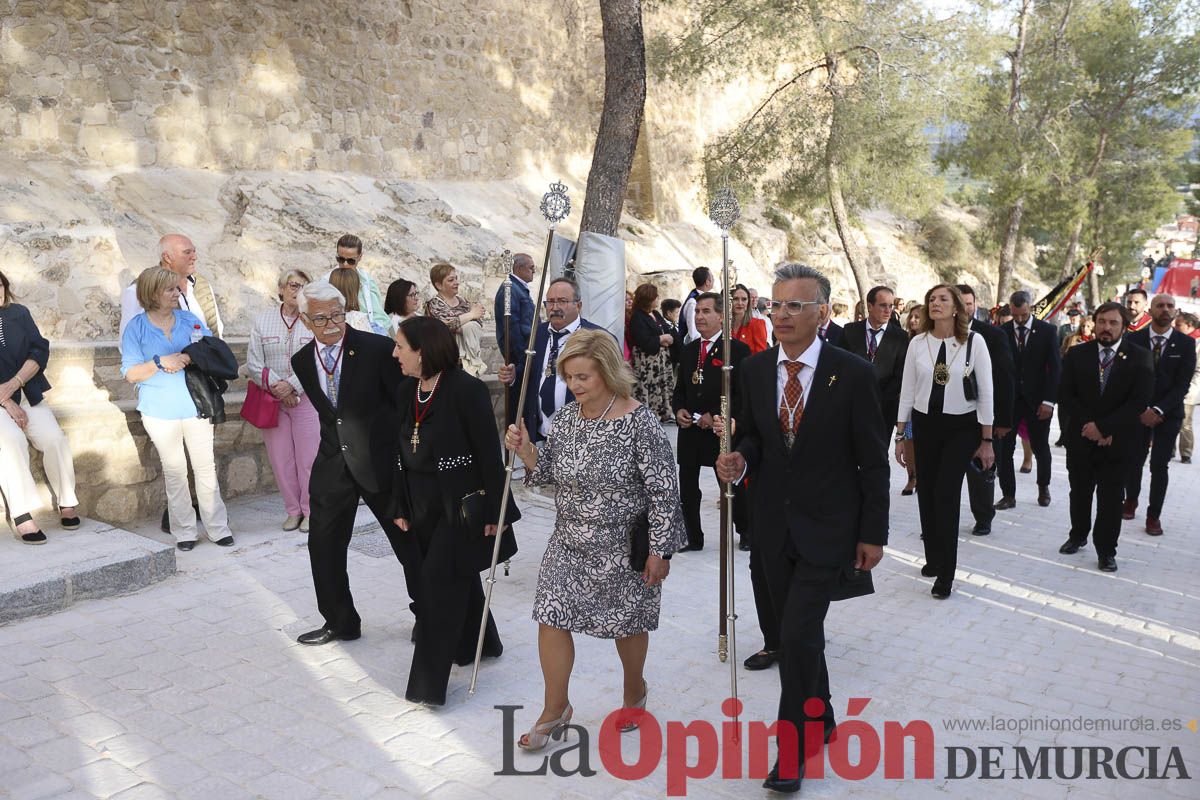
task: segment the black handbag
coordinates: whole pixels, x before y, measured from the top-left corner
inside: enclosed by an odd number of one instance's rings
[[[830,601],[839,601],[874,594],[873,580],[870,571],[856,569],[854,564],[848,564],[839,569],[830,588]]]
[[[649,554],[649,527],[648,512],[641,512],[634,521],[631,531],[630,556],[630,566],[632,570],[639,573],[645,570],[646,564]]]
[[[963,385],[964,398],[968,401],[975,401],[978,397],[978,386],[976,377],[974,372],[971,368],[971,354],[972,344],[975,332],[969,333],[966,354],[966,363],[964,368]]]
[[[483,488],[463,496],[460,500],[460,521],[467,531],[473,534],[481,533],[487,524],[486,492]],[[505,523],[505,529],[510,528],[512,524],[520,520],[521,514],[510,497]]]

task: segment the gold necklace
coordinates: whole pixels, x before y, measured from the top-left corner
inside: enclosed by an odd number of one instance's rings
[[[945,362],[936,360],[936,355],[932,354],[931,339],[937,338],[929,334],[926,335],[927,352],[933,365],[933,380],[940,386],[944,386],[948,385],[950,378],[950,365],[955,361],[962,349],[961,345],[950,359],[950,364]],[[947,340],[938,340],[943,344],[947,341],[951,340],[958,341],[953,337]]]

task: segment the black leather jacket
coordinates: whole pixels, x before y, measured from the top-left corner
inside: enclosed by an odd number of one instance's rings
[[[185,368],[185,380],[192,399],[196,406],[199,418],[208,419],[215,425],[226,421],[225,406],[223,396],[228,387],[228,381],[238,378],[238,364],[230,348],[221,340],[212,336],[206,336],[202,340],[186,346],[182,352],[190,356],[191,364]]]

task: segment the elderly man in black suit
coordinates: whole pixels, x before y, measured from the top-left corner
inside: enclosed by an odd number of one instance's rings
[[[967,312],[971,319],[970,329],[980,335],[986,343],[991,362],[994,411],[993,437],[998,440],[1003,439],[1013,427],[1014,365],[1004,332],[998,327],[976,318],[977,305],[973,287],[965,283],[956,286],[963,298]],[[975,521],[972,533],[978,536],[989,535],[996,511],[994,505],[995,471],[982,471],[969,466],[966,475],[971,510]]]
[[[386,337],[346,326],[343,294],[325,280],[306,284],[297,297],[301,318],[315,338],[292,357],[292,367],[320,418],[320,443],[311,473],[310,488],[311,516],[308,547],[318,608],[325,624],[297,638],[301,644],[320,645],[335,640],[352,640],[360,637],[361,621],[353,603],[347,572],[347,553],[360,497],[380,523],[404,571],[410,598],[418,586],[417,557],[411,542],[391,520],[391,490],[397,439],[396,390],[403,374],[392,356],[394,343]]]
[[[1128,334],[1129,342],[1151,350],[1155,372],[1151,399],[1140,414],[1145,445],[1127,477],[1122,515],[1124,519],[1133,519],[1137,508],[1145,462],[1149,456],[1151,478],[1145,529],[1152,536],[1163,535],[1160,516],[1168,485],[1168,467],[1184,417],[1184,403],[1196,366],[1195,339],[1172,329],[1176,311],[1174,298],[1167,294],[1157,294],[1150,303],[1151,322],[1146,328]]]
[[[713,432],[713,418],[721,413],[723,356],[722,331],[722,295],[706,292],[697,296],[693,318],[699,338],[683,346],[681,353],[681,365],[672,398],[672,406],[678,426],[677,459],[679,466],[680,496],[689,542],[680,552],[703,550],[704,534],[701,526],[700,509],[703,497],[699,482],[702,467],[714,467],[720,448],[720,440]],[[734,380],[741,362],[750,355],[749,348],[742,342],[730,341]],[[735,502],[735,517],[741,512],[740,503]],[[730,406],[735,408],[736,388]]]
[[[1002,497],[995,507],[999,510],[1014,508],[1016,484],[1013,460],[1017,436],[1016,427],[1024,420],[1036,460],[1039,507],[1050,505],[1051,453],[1049,439],[1049,431],[1056,401],[1061,365],[1057,331],[1054,326],[1032,316],[1032,298],[1026,290],[1011,294],[1009,303],[1013,319],[1002,325],[1014,363],[1014,405],[1012,419],[1014,428],[1001,442],[1001,451],[997,460]]]
[[[1144,449],[1139,415],[1150,400],[1155,375],[1150,352],[1132,342],[1127,332],[1128,312],[1117,302],[1107,302],[1094,311],[1095,339],[1072,347],[1064,357],[1060,395],[1069,429],[1064,432],[1070,488],[1070,534],[1058,552],[1071,556],[1085,546],[1090,529],[1102,571],[1115,572],[1118,566],[1115,557],[1121,525],[1121,504],[1128,472]],[[1097,505],[1094,525],[1092,519],[1093,495]]]
[[[824,721],[828,737],[834,723],[825,654],[824,620],[832,598],[851,594],[844,591],[847,581],[861,582],[881,559],[888,534],[888,445],[872,365],[818,338],[817,331],[829,318],[830,283],[822,273],[803,264],[786,264],[777,268],[771,301],[777,346],[748,358],[741,367],[741,404],[734,417],[739,440],[734,452],[718,457],[717,468],[721,480],[740,480],[749,475],[754,548],[760,548],[772,603],[780,622],[781,648],[779,721],[782,729],[804,730],[806,700],[820,700],[822,709],[811,717]],[[763,786],[778,792],[798,792],[804,758],[798,739],[779,738],[779,758]]]
[[[889,431],[896,421],[905,360],[910,339],[898,324],[892,321],[895,304],[895,293],[887,286],[876,286],[867,293],[865,320],[848,323],[842,331],[839,346],[871,362],[877,379],[884,424]]]
[[[535,353],[523,411],[525,423],[532,443],[538,443],[549,435],[551,418],[558,409],[575,399],[556,368],[558,357],[570,335],[580,329],[601,329],[581,316],[582,304],[578,283],[566,277],[553,280],[547,288],[543,302],[548,320],[538,325],[535,341]],[[513,384],[518,376],[516,365],[506,364],[498,370],[498,379],[507,384]]]

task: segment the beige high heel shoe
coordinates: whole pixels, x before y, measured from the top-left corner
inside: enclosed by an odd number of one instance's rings
[[[539,724],[535,724],[531,730],[518,739],[517,744],[524,750],[531,752],[537,752],[545,749],[551,740],[560,738],[565,742],[573,710],[572,706],[568,704],[562,716],[554,720]]]
[[[633,706],[627,707],[635,712],[630,714],[621,724],[619,730],[623,733],[638,730],[641,714],[636,712],[645,710],[648,693],[648,683],[643,679],[644,691],[642,696]]]

